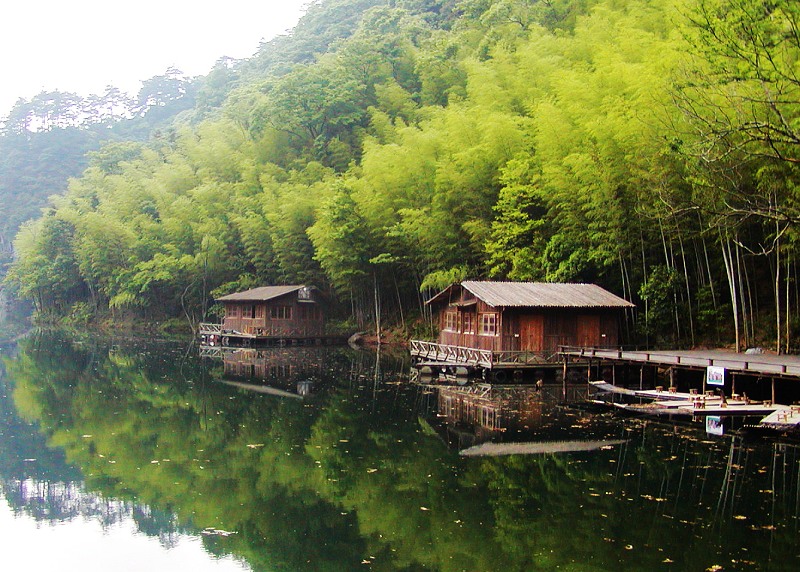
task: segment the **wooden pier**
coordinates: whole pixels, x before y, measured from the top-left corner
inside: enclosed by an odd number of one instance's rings
[[[693,369],[704,369],[710,366],[722,367],[731,372],[742,374],[770,377],[782,377],[800,380],[800,356],[789,355],[757,354],[745,354],[723,350],[689,350],[633,351],[618,349],[611,349],[562,346],[559,352],[562,356],[587,360],[598,360],[670,367],[675,366]]]

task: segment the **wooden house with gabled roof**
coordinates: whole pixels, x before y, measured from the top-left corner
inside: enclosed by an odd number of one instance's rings
[[[325,333],[325,307],[324,300],[316,287],[304,285],[261,286],[260,287],[227,295],[216,299],[224,308],[224,316],[220,324],[200,324],[201,343],[209,345],[238,346],[268,345],[272,342],[286,343],[305,342],[314,343],[329,340]]]
[[[439,332],[438,343],[412,341],[412,355],[421,360],[494,368],[547,363],[552,359],[561,346],[616,347],[620,345],[620,330],[625,311],[634,308],[633,304],[596,285],[584,284],[517,282],[466,281],[449,286],[426,302],[433,308],[438,320]]]

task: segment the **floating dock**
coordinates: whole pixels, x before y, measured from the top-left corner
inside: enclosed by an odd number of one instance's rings
[[[671,416],[678,415],[693,417],[761,417],[760,421],[753,427],[783,431],[794,431],[800,429],[800,405],[791,405],[777,404],[770,401],[753,401],[739,395],[728,397],[709,391],[702,395],[697,392],[684,393],[673,390],[634,390],[618,387],[603,381],[589,382],[596,389],[605,392],[635,398],[652,400],[646,403],[610,403],[613,407],[630,412],[656,416]]]

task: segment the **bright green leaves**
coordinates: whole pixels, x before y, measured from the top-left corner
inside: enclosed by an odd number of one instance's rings
[[[331,197],[321,206],[317,222],[307,230],[316,250],[316,259],[322,266],[337,291],[344,294],[352,294],[362,291],[369,277],[368,270],[371,243],[365,221],[360,215],[348,189],[344,186],[340,186]]]

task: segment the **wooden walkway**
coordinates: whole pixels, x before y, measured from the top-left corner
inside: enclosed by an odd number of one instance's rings
[[[593,359],[661,366],[678,366],[698,369],[710,366],[723,367],[732,372],[760,376],[800,379],[800,356],[792,355],[758,354],[746,354],[723,350],[679,350],[635,351],[573,347],[564,346],[560,351],[560,355],[574,358]]]

